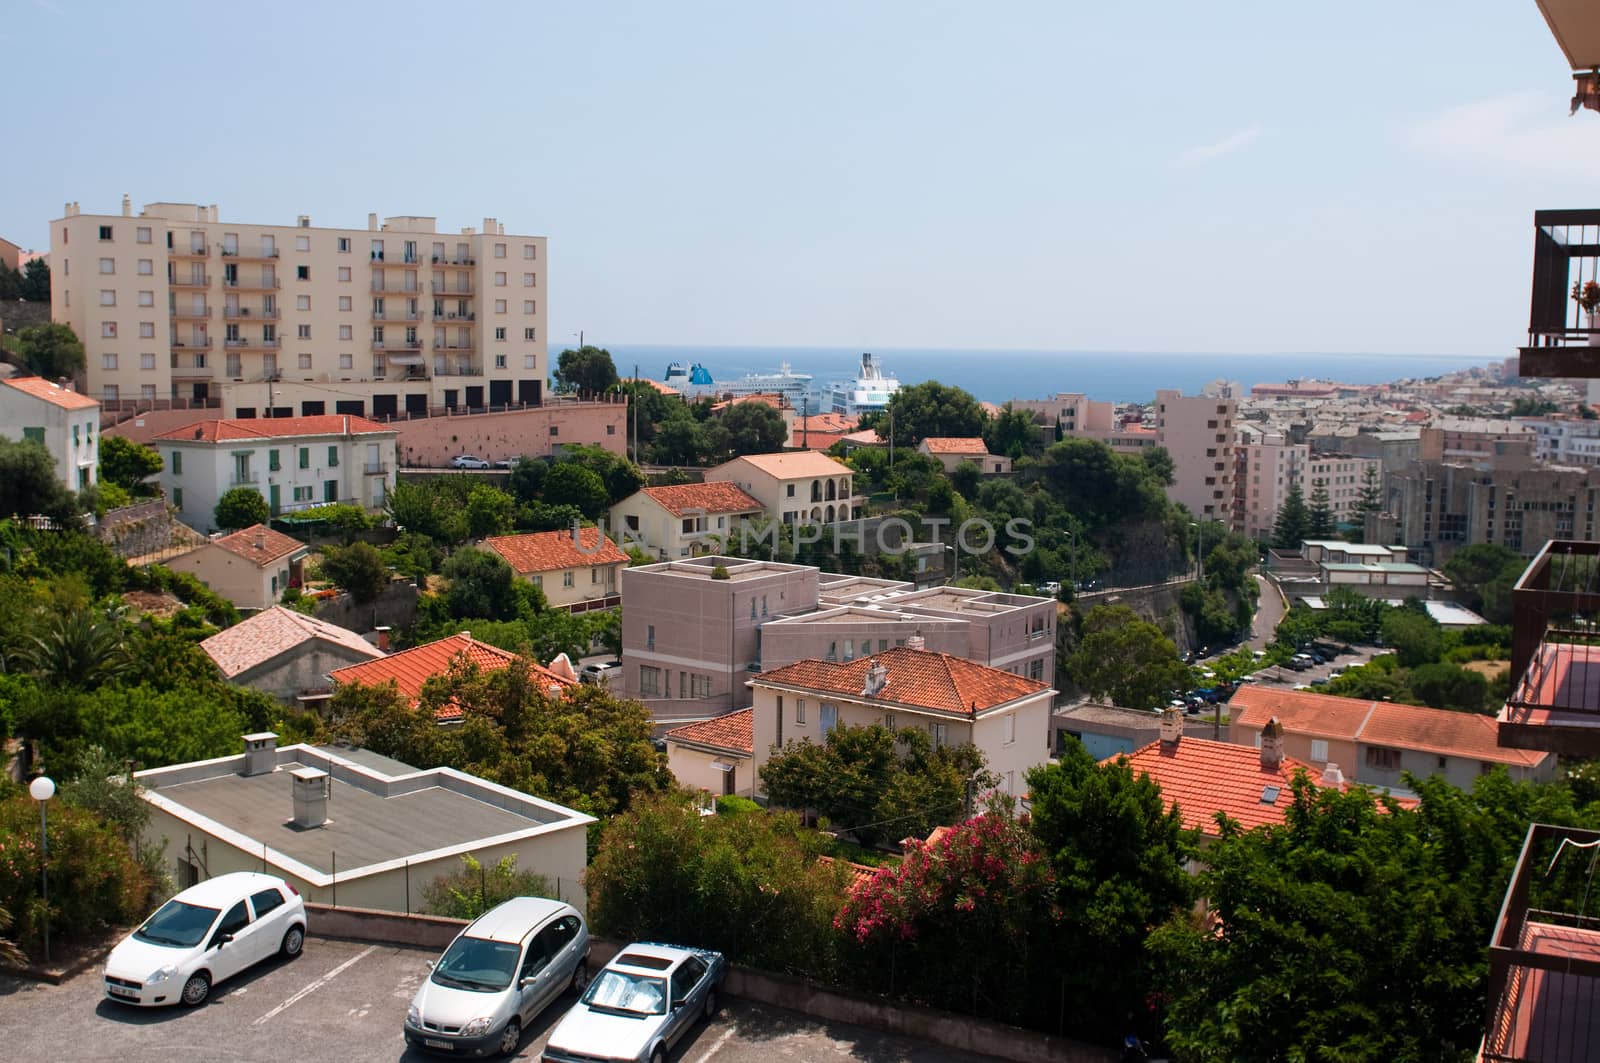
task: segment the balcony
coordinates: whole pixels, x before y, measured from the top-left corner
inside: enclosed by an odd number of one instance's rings
[[[281,319],[281,311],[277,309],[229,307],[224,306],[223,318],[230,321],[247,320],[257,320],[276,321]]]
[[[371,348],[375,353],[414,352],[420,352],[422,348],[422,342],[418,340],[386,340],[374,339],[371,343]]]
[[[1594,1059],[1600,1051],[1600,1033],[1590,1019],[1600,1005],[1600,920],[1583,913],[1590,849],[1600,838],[1600,832],[1535,823],[1531,825],[1491,937],[1485,1033],[1480,1060],[1490,1063],[1541,1063],[1545,1061]]]
[[[1600,624],[1600,585],[1596,581],[1596,565],[1600,563],[1600,543],[1553,539],[1533,560],[1512,589],[1511,694],[1499,716],[1498,739],[1502,747],[1554,752],[1564,756],[1600,756]]]
[[[456,312],[443,312],[435,311],[432,315],[433,322],[446,322],[450,321],[471,322],[475,321],[475,312],[460,313]]]
[[[436,297],[469,297],[473,295],[473,290],[469,275],[459,275],[455,282],[433,282],[431,286],[432,294]]]
[[[168,249],[169,258],[176,259],[202,259],[209,256],[209,246],[203,245],[197,248],[183,248],[174,246]]]
[[[380,312],[374,311],[371,315],[371,320],[376,323],[418,323],[423,319],[420,310],[415,312],[407,311],[394,311]]]
[[[208,320],[211,315],[211,307],[208,305],[197,309],[191,306],[186,308],[182,307],[174,307],[170,312],[170,316],[177,320]]]
[[[376,268],[388,267],[392,268],[409,267],[414,268],[423,264],[424,260],[420,254],[414,253],[408,255],[403,252],[387,259],[383,251],[371,251],[370,256],[371,265]]]
[[[281,283],[275,276],[271,278],[259,277],[252,279],[237,278],[231,279],[224,278],[223,285],[225,289],[236,291],[275,291],[281,288]]]
[[[169,278],[169,287],[177,289],[203,289],[210,286],[211,280],[209,275],[202,274],[198,276],[192,274],[187,277],[180,277],[176,276]]]
[[[475,258],[460,256],[435,255],[431,257],[431,265],[445,267],[472,267],[476,265]]]
[[[388,464],[383,462],[371,463],[364,463],[363,471],[363,475],[386,475],[388,471]]]
[[[222,258],[231,262],[263,262],[276,261],[279,257],[280,251],[276,248],[261,247],[256,249],[222,249],[220,253]]]
[[[191,352],[209,350],[212,345],[212,338],[207,337],[198,339],[192,338],[186,341],[172,340],[170,347],[175,351]]]
[[[281,349],[281,338],[248,338],[224,339],[224,349],[231,351],[276,351]]]
[[[370,287],[371,293],[380,295],[390,294],[420,296],[425,291],[420,282],[415,281],[407,282],[397,279],[387,283],[380,277],[374,277]]]
[[[483,375],[482,365],[467,359],[458,359],[452,360],[442,357],[434,357],[434,375],[444,377],[458,376],[463,377],[478,377]]]
[[[1519,349],[1521,376],[1600,378],[1600,319],[1585,310],[1574,297],[1575,288],[1580,291],[1585,283],[1600,280],[1600,209],[1536,211],[1531,304],[1527,344]]]
[[[443,352],[447,354],[464,353],[470,354],[476,349],[474,344],[470,342],[462,343],[458,341],[454,343],[449,342],[435,341],[432,348],[436,352]]]

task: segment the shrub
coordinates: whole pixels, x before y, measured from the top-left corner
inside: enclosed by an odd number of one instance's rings
[[[462,868],[454,873],[439,877],[423,886],[423,913],[471,920],[511,898],[522,896],[554,897],[549,880],[544,876],[528,871],[516,871],[516,855],[506,855],[491,868],[486,868],[470,853],[462,856]]]
[[[718,797],[716,801],[716,812],[721,815],[737,815],[762,811],[761,806],[753,800],[735,795],[724,795]]]

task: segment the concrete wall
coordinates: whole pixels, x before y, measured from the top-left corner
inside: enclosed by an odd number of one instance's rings
[[[623,403],[565,402],[531,409],[434,417],[392,422],[399,433],[397,444],[400,464],[412,466],[442,467],[459,454],[472,454],[490,461],[553,455],[557,446],[579,444],[600,446],[620,456],[625,453],[627,434],[627,406]]]
[[[306,690],[330,687],[328,673],[336,669],[372,659],[371,655],[362,655],[341,645],[314,639],[291,651],[230,679],[233,684],[258,690],[288,702]]]
[[[734,794],[750,798],[754,793],[755,778],[752,758],[688,747],[668,739],[667,744],[668,767],[679,784],[691,790],[703,790],[718,796],[723,795],[726,772],[714,766],[715,762],[730,763],[735,766]]]
[[[287,557],[263,568],[210,542],[191,552],[165,561],[166,568],[195,575],[212,590],[232,602],[237,608],[259,610],[275,603],[289,584],[291,558]],[[276,593],[271,582],[277,576]]]
[[[384,626],[398,629],[410,627],[415,621],[420,592],[415,584],[394,579],[373,603],[359,604],[346,592],[332,598],[319,600],[313,615],[318,619],[362,633]]]

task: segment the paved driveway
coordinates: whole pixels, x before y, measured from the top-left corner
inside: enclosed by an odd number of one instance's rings
[[[0,976],[0,1056],[10,1059],[172,1063],[176,1060],[267,1061],[274,1063],[333,1060],[419,1061],[434,1058],[406,1048],[401,1031],[405,1009],[436,953],[414,949],[310,938],[300,959],[269,962],[218,988],[210,1002],[198,1009],[134,1009],[104,999],[98,967],[55,987]],[[978,1062],[984,1059],[852,1026],[822,1023],[794,1013],[729,999],[715,1021],[700,1025],[672,1055],[673,1063],[803,1063],[865,1059],[883,1063]],[[546,1038],[572,999],[569,995],[545,1011],[524,1037],[517,1059],[537,1060]]]

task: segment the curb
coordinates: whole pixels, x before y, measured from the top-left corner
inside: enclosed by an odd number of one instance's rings
[[[59,985],[93,967],[101,965],[109,953],[122,939],[119,937],[87,952],[65,967],[45,967],[34,965],[20,968],[10,967],[0,967],[0,972],[31,981],[53,985]]]

